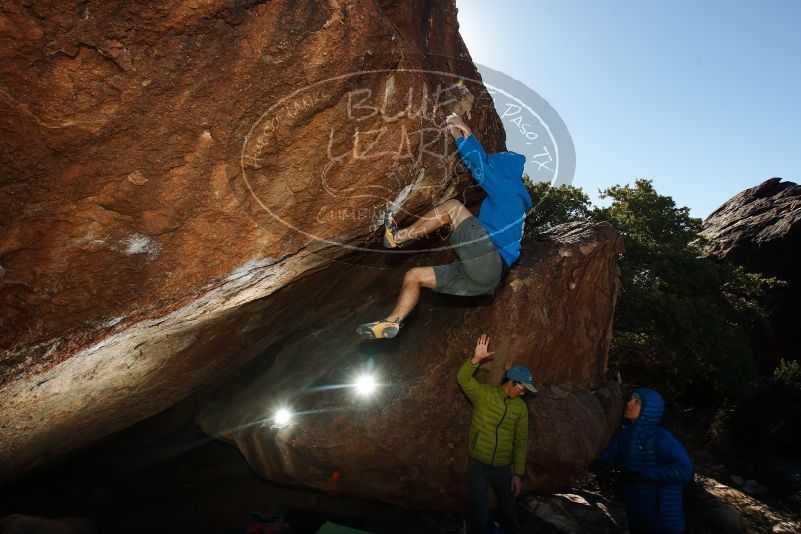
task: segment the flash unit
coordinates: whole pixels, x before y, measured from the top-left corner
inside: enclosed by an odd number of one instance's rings
[[[292,414],[288,408],[279,408],[275,413],[273,417],[273,423],[272,428],[276,428],[280,429],[285,428],[291,424],[292,420]]]
[[[353,385],[358,395],[364,397],[371,396],[375,391],[378,385],[374,376],[366,373],[357,377]]]

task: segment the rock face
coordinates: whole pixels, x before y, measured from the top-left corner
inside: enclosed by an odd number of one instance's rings
[[[397,342],[361,344],[354,337],[354,325],[386,312],[408,267],[450,260],[449,250],[377,252],[375,229],[381,213],[390,202],[404,219],[454,196],[475,207],[478,187],[458,164],[443,118],[453,110],[465,116],[489,152],[504,149],[502,126],[458,34],[454,2],[210,1],[202,3],[52,2],[4,3],[1,29],[0,156],[0,481],[7,480],[160,412],[258,357],[265,370],[238,403],[204,415],[204,429],[237,442],[253,467],[271,479],[430,508],[464,502],[465,433],[470,412],[452,377],[482,330],[494,336],[498,359],[479,374],[481,381],[498,381],[507,359],[531,366],[543,391],[531,402],[530,487],[545,490],[561,487],[601,449],[618,420],[620,393],[602,379],[619,283],[615,259],[623,244],[609,225],[563,225],[546,240],[528,242],[525,256],[494,299],[447,299],[428,294]],[[378,403],[354,403],[348,388],[326,389],[332,384],[346,384],[364,366],[374,366],[386,383]],[[253,423],[270,417],[273,404],[290,401],[309,413],[298,418],[305,423],[278,433]]]
[[[602,451],[619,420],[622,396],[617,386],[605,382],[604,375],[614,307],[621,287],[615,259],[624,247],[618,233],[607,223],[585,223],[557,226],[546,239],[525,242],[523,256],[494,298],[448,299],[429,293],[396,340],[362,343],[351,334],[354,325],[383,315],[391,306],[403,271],[388,273],[371,257],[305,279],[313,307],[304,313],[305,327],[270,353],[263,370],[228,401],[209,408],[197,419],[204,431],[235,443],[256,471],[271,480],[428,509],[449,509],[466,504],[467,433],[472,409],[455,382],[456,369],[472,354],[478,334],[488,332],[497,355],[477,372],[478,381],[499,384],[507,361],[529,366],[540,390],[528,403],[530,415],[530,441],[527,488],[546,492],[563,488]],[[373,371],[382,384],[374,398],[360,399],[349,386],[360,373]],[[280,407],[288,407],[297,414],[292,425],[276,429],[272,417]],[[298,312],[296,307],[271,310],[282,317]],[[355,305],[345,309],[340,304],[350,298]]]
[[[764,370],[770,370],[783,358],[789,360],[801,360],[801,309],[798,305],[801,294],[801,185],[772,178],[753,188],[743,191],[725,203],[706,219],[702,234],[713,242],[712,254],[720,260],[741,266],[747,271],[763,273],[786,281],[787,285],[770,291],[765,297],[765,303],[769,312],[770,331],[760,333],[755,345],[757,364]]]
[[[274,345],[289,334],[249,321],[256,309],[264,321],[271,303],[258,301],[358,247],[371,237],[379,214],[390,200],[415,214],[448,197],[469,193],[470,176],[455,170],[454,150],[442,122],[453,109],[465,115],[489,151],[504,148],[503,129],[458,33],[454,1],[229,1],[144,3],[40,0],[5,3],[0,18],[0,130],[0,440],[0,481],[159,412]],[[274,317],[277,328],[288,318]]]

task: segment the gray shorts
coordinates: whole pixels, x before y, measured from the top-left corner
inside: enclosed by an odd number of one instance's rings
[[[469,296],[485,294],[492,294],[500,282],[503,271],[503,261],[497,249],[490,239],[488,233],[477,217],[471,216],[460,223],[456,230],[452,232],[449,240],[460,260],[444,265],[433,266],[436,278],[435,291],[448,294],[463,296]]]

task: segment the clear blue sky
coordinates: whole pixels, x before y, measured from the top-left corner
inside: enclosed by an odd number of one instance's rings
[[[459,28],[474,61],[516,78],[544,97],[565,121],[575,144],[577,161],[574,184],[583,188],[597,204],[597,190],[616,183],[629,183],[638,178],[652,178],[658,192],[672,196],[680,206],[690,206],[693,216],[704,217],[736,193],[775,175],[801,184],[801,0],[675,0],[668,2],[637,0],[499,0],[457,0]]]

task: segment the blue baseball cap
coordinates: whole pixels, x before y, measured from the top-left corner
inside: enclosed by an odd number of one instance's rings
[[[530,370],[523,366],[513,366],[505,375],[508,379],[521,384],[530,392],[535,392],[537,391],[532,384],[533,379]]]

